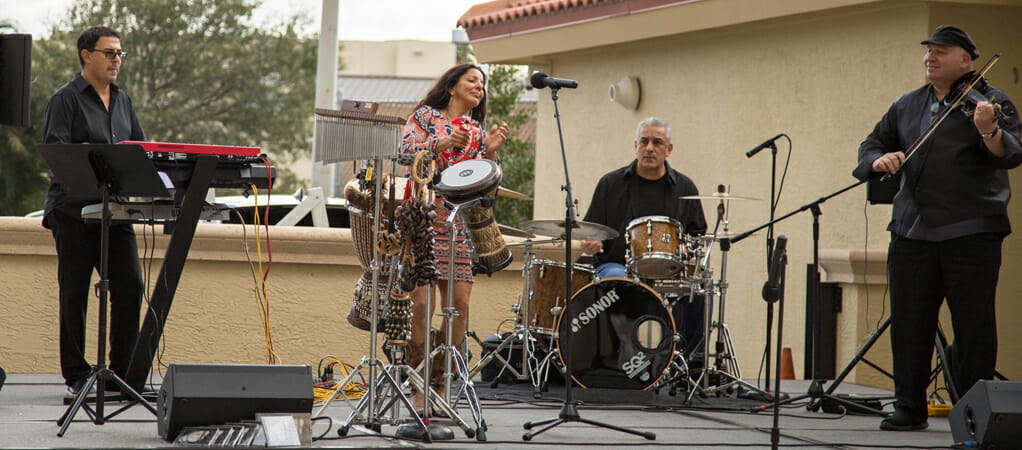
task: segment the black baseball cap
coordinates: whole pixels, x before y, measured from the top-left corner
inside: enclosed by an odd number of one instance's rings
[[[965,50],[973,60],[977,59],[980,55],[975,44],[969,35],[961,29],[950,25],[943,25],[936,28],[928,39],[921,42],[921,45],[934,44],[959,47]]]

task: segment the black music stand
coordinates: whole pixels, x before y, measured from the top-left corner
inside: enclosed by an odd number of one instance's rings
[[[103,205],[101,222],[100,281],[96,286],[99,297],[99,316],[97,349],[97,359],[85,384],[77,395],[73,403],[57,421],[60,426],[58,437],[62,437],[80,408],[84,407],[97,426],[134,405],[140,403],[156,416],[156,410],[142,396],[106,366],[107,306],[109,289],[108,264],[109,228],[111,220],[109,209],[109,195],[155,197],[171,196],[143,149],[137,145],[83,144],[53,144],[39,146],[40,151],[50,167],[54,180],[64,187],[69,197],[75,199],[101,199]],[[112,381],[120,387],[121,391],[130,397],[131,402],[108,416],[104,416],[105,387],[107,381]],[[96,404],[94,410],[84,403],[92,387],[96,387]]]

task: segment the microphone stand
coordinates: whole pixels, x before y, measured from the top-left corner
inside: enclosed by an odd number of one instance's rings
[[[767,228],[766,245],[766,261],[767,269],[769,272],[774,242],[774,223],[776,207],[776,164],[777,150],[776,141],[771,141],[770,145],[771,153],[771,188],[770,197],[769,220]],[[771,330],[773,322],[773,301],[767,301],[767,312],[765,360],[765,386],[768,393],[770,388],[770,360],[769,356],[771,352]],[[773,395],[776,396],[780,393],[776,391]],[[778,331],[780,334],[780,325]]]
[[[777,449],[779,444],[780,432],[779,424],[781,363],[782,351],[782,344],[783,310],[787,260],[787,253],[786,248],[779,248],[775,250],[778,254],[776,260],[778,267],[770,270],[777,270],[780,276],[778,288],[763,288],[763,298],[772,308],[773,302],[778,302],[778,329],[776,349],[776,375],[774,379],[773,412],[773,425],[771,431],[771,449]],[[769,362],[769,354],[766,358]]]
[[[578,422],[644,437],[649,440],[655,440],[655,433],[649,432],[643,432],[583,418],[578,414],[573,395],[573,361],[570,354],[572,333],[567,333],[565,342],[560,343],[560,349],[564,352],[565,370],[565,400],[558,417],[523,424],[524,429],[529,430],[536,426],[544,426],[537,431],[524,433],[522,437],[523,441],[530,441],[533,437],[564,423]],[[556,121],[565,180],[565,185],[561,187],[565,194],[565,262],[567,269],[565,279],[565,299],[572,299],[572,262],[571,253],[572,243],[571,232],[576,223],[575,219],[576,213],[569,173],[557,100],[559,87],[551,87],[551,96],[555,110],[554,115]],[[566,300],[564,307],[564,315],[571,317],[574,303]]]

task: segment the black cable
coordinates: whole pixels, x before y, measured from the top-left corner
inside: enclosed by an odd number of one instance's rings
[[[333,422],[331,416],[321,416],[319,417],[315,417],[310,419],[313,425],[314,425],[316,421],[323,420],[327,420],[328,424],[327,429],[320,436],[312,438],[312,441],[315,441],[323,439],[329,433],[333,426]]]

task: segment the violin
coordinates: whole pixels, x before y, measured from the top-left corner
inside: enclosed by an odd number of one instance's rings
[[[994,115],[998,122],[1001,122],[1010,116],[1003,112],[1000,104],[995,102],[993,97],[987,98],[978,90],[984,90],[987,83],[986,78],[981,78],[979,83],[973,89],[969,90],[961,101],[960,105],[963,112],[966,116],[971,118],[975,112],[976,107],[979,102],[989,102],[994,108]]]

